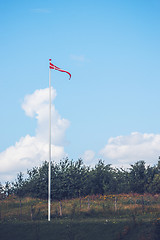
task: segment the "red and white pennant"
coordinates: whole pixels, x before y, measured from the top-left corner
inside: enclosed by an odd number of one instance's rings
[[[69,73],[69,72],[62,69],[58,67],[51,63],[51,59],[49,59],[50,63],[49,61],[49,68],[51,69],[58,70],[58,71],[67,73],[70,77],[69,78],[70,81],[71,77],[71,73]]]

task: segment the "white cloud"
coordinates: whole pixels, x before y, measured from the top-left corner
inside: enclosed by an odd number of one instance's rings
[[[36,117],[37,121],[37,127],[35,136],[26,135],[26,136],[21,138],[18,142],[16,142],[14,146],[11,146],[4,151],[0,153],[0,166],[1,164],[0,173],[4,180],[6,175],[9,179],[15,178],[17,173],[20,171],[26,171],[26,170],[39,165],[45,160],[48,160],[48,135],[49,131],[48,126],[48,115],[49,110],[48,101],[48,89],[41,89],[34,92],[34,93],[25,97],[22,106],[27,116],[32,117]],[[52,158],[55,162],[62,158],[67,156],[64,150],[65,136],[65,132],[69,125],[69,121],[62,118],[56,110],[52,103]],[[51,92],[52,100],[54,100],[56,96],[56,92],[52,87]]]
[[[108,142],[104,148],[100,151],[100,153],[105,159],[114,165],[121,167],[121,166],[125,167],[129,167],[131,165],[130,164],[134,163],[139,160],[144,160],[148,164],[155,164],[157,161],[160,154],[160,134],[151,134],[134,132],[127,136],[119,136],[112,138],[109,139]]]
[[[86,150],[82,156],[82,158],[85,164],[90,166],[94,166],[95,165],[95,161],[94,156],[95,158],[95,152],[91,150]]]
[[[71,54],[70,56],[72,60],[79,62],[84,62],[86,60],[84,56],[85,55],[77,55]]]
[[[24,101],[22,105],[23,110],[25,111],[26,115],[30,117],[34,117],[35,114],[37,114],[37,117],[38,119],[44,117],[42,116],[40,111],[44,109],[43,108],[47,103],[48,105],[49,99],[49,92],[48,88],[44,89],[40,89],[36,90],[35,91],[33,94],[27,95],[24,97]],[[52,87],[51,89],[51,96],[52,102],[55,98],[56,96],[56,89],[55,91]]]
[[[48,110],[49,112],[48,97],[48,88],[44,89],[37,90],[31,95],[27,95],[24,99],[24,103],[22,104],[22,108],[23,108],[27,116],[34,117],[35,115],[38,121],[38,125],[36,131],[36,136],[44,142],[48,142],[48,131],[49,133],[48,124],[49,120],[48,115],[49,117]],[[65,131],[69,126],[69,121],[63,118],[62,119],[52,103],[51,113],[52,125],[52,143],[55,144],[60,145],[64,144]],[[54,100],[56,96],[56,92],[52,87],[51,92],[51,96],[52,100]]]

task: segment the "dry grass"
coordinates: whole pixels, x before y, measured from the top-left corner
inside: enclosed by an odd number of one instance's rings
[[[69,217],[94,216],[104,217],[107,215],[113,216],[118,218],[119,217],[123,218],[124,217],[134,215],[138,215],[146,218],[146,214],[150,220],[150,218],[156,218],[160,217],[160,195],[153,196],[148,194],[143,195],[133,194],[120,194],[118,195],[109,195],[101,196],[103,195],[93,196],[88,196],[81,198],[66,200],[61,201],[61,205],[59,201],[53,201],[51,205],[51,215],[57,218],[60,214],[60,204],[62,207],[62,217]],[[28,197],[25,198],[20,201],[20,199],[14,196],[10,197],[0,201],[0,220],[24,220],[45,219],[47,215],[47,200],[35,199]]]

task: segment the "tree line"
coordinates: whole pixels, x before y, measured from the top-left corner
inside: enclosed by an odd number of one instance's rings
[[[106,165],[103,160],[99,160],[95,167],[89,167],[84,164],[82,159],[78,159],[77,161],[70,160],[66,158],[55,164],[51,163],[51,199],[58,200],[67,199],[81,197],[88,195],[99,194],[109,194],[130,193],[130,192],[143,194],[145,192],[153,194],[160,193],[160,161],[154,166],[146,166],[145,161],[139,161],[132,165],[126,170],[122,168],[114,168],[109,164]],[[41,166],[33,168],[27,171],[27,178],[25,178],[21,172],[17,174],[17,179],[11,183],[7,181],[3,187],[0,183],[0,191],[1,195],[5,196],[9,196],[11,194],[15,194],[21,198],[26,196],[30,196],[36,198],[47,199],[48,193],[48,163],[46,160]]]

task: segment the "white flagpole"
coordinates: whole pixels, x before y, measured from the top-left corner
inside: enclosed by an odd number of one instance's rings
[[[50,221],[51,204],[51,70],[49,67],[49,157],[48,172],[48,221]],[[52,59],[48,60],[51,61],[51,60]]]

